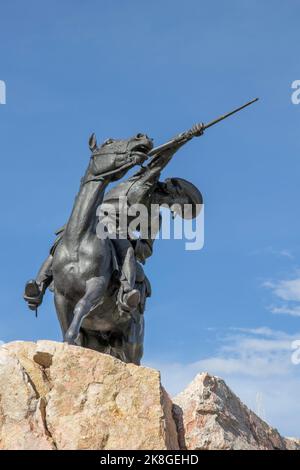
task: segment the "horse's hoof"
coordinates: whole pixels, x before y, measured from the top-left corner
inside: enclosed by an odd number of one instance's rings
[[[76,342],[74,341],[76,340],[69,340],[71,339],[68,340],[64,339],[64,343],[69,344],[67,345],[72,345],[77,346]]]
[[[80,337],[78,334],[77,336],[71,333],[69,333],[67,332],[64,338],[64,342],[65,342],[70,345],[80,346]]]
[[[75,345],[80,346],[81,346],[81,339],[79,334],[75,340]]]
[[[76,345],[75,340],[76,342],[76,337],[73,336],[73,335],[66,333],[66,334],[64,338],[64,342],[70,345]]]

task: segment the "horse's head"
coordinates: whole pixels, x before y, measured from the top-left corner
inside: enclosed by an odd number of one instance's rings
[[[141,164],[146,160],[148,152],[153,148],[153,142],[147,135],[139,133],[133,137],[126,139],[107,139],[102,145],[98,146],[95,135],[93,133],[89,140],[89,146],[92,152],[92,159],[91,168],[93,175],[99,176],[113,171],[117,179],[123,176],[118,170],[123,171],[123,168],[127,170],[137,164]]]
[[[132,155],[136,155],[138,156],[142,154],[145,155],[153,148],[153,144],[152,140],[147,135],[139,133],[135,136],[128,139],[107,139],[102,145],[98,147],[94,136],[94,134],[90,140],[90,147],[94,154],[101,155],[109,154],[113,153],[118,154],[124,154],[129,153]]]

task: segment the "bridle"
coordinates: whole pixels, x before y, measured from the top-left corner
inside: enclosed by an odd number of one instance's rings
[[[103,181],[104,177],[113,175],[123,171],[131,167],[132,163],[130,162],[125,164],[121,167],[117,169],[113,170],[103,173],[100,175],[83,182],[83,185],[93,181],[96,182]],[[124,151],[107,152],[104,154],[97,154],[96,152],[92,154],[92,158],[94,159],[96,157],[100,158],[104,157],[107,155],[125,155],[129,157],[132,151],[127,149]],[[128,143],[127,146],[128,148]]]

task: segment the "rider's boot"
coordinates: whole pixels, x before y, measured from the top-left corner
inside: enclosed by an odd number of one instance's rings
[[[43,298],[44,293],[43,290],[44,290],[35,280],[31,280],[27,282],[25,286],[24,299],[28,304],[28,307],[32,310],[37,310],[38,306],[41,305]]]
[[[140,294],[139,290],[135,289],[133,289],[126,293],[124,293],[123,300],[123,301],[130,311],[136,309],[140,302]]]
[[[119,292],[119,303],[122,308],[127,311],[131,311],[135,310],[138,306],[140,302],[140,293],[138,289],[133,288],[123,276],[122,275],[120,280],[121,284]]]
[[[41,304],[46,290],[51,284],[53,280],[52,269],[53,256],[50,254],[47,258],[43,263],[41,267],[35,280],[28,281],[25,287],[24,299],[28,303],[28,307],[32,310],[36,310]]]

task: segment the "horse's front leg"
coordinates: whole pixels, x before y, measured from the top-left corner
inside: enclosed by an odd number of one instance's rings
[[[81,325],[83,321],[87,316],[93,308],[95,308],[105,293],[108,285],[109,280],[109,276],[101,276],[92,278],[86,282],[86,291],[84,296],[79,300],[74,309],[74,316],[70,325],[64,337],[64,341],[70,344],[77,344],[78,339]]]

